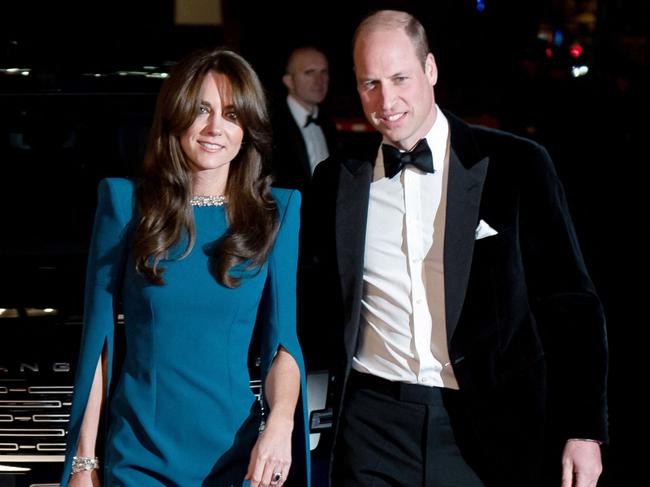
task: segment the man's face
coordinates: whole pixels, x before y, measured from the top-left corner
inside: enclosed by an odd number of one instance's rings
[[[436,113],[433,89],[437,79],[437,70],[432,53],[427,56],[424,67],[416,54],[415,47],[403,29],[383,29],[360,33],[354,48],[354,59],[357,88],[365,114],[369,122],[392,143],[399,148],[409,150],[427,133],[435,121]]]
[[[283,82],[291,95],[304,107],[308,110],[312,110],[314,106],[320,104],[325,98],[327,94],[329,81],[329,75],[328,62],[324,55],[318,51],[311,49],[301,49],[294,53],[288,67],[288,73],[284,75]]]

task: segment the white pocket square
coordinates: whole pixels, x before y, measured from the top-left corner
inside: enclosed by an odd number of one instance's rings
[[[477,240],[496,235],[499,233],[483,220],[481,219],[476,229],[475,234],[475,239]]]

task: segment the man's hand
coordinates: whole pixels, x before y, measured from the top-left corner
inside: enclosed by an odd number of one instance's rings
[[[592,441],[576,439],[569,439],[566,444],[562,456],[562,480],[561,487],[596,487],[600,475],[602,471],[601,451],[599,443]]]

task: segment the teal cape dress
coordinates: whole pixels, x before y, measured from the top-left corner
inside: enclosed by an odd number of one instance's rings
[[[297,485],[309,486],[309,463],[306,388],[303,361],[296,333],[296,278],[300,201],[298,191],[273,189],[281,227],[264,267],[252,271],[241,268],[230,272],[243,276],[239,288],[230,289],[220,284],[210,271],[208,256],[214,243],[227,231],[225,206],[193,207],[197,241],[187,257],[163,262],[165,285],[152,285],[135,271],[130,242],[134,215],[134,184],[127,179],[106,179],[100,182],[96,216],[88,262],[84,318],[85,322],[68,433],[68,446],[61,485],[66,487],[97,362],[104,347],[108,354],[108,394],[99,438],[105,437],[103,453],[103,487],[196,486],[247,486],[243,479],[259,429],[260,413],[249,385],[248,352],[258,315],[261,328],[261,367],[263,380],[280,345],[297,361],[301,372],[301,392],[294,423],[291,472],[289,478]],[[124,358],[114,362],[115,342],[123,333],[116,333],[115,306],[121,300],[124,317]],[[179,244],[178,254],[185,249]]]

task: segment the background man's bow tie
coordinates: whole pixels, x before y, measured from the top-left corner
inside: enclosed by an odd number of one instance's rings
[[[310,115],[308,115],[305,122],[304,127],[306,127],[313,123],[317,125],[320,125],[320,121],[318,117],[313,117]]]
[[[401,152],[396,148],[387,144],[382,144],[383,157],[386,177],[392,178],[397,174],[408,164],[410,164],[425,172],[434,173],[433,161],[431,152],[426,139],[421,139],[411,151],[407,152]]]

